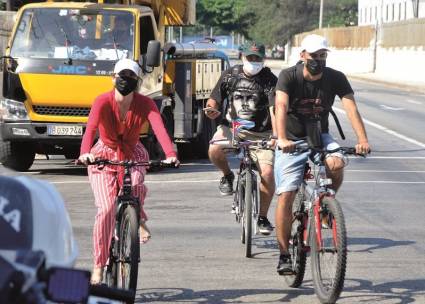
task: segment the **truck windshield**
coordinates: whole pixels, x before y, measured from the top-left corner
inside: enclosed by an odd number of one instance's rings
[[[131,13],[123,11],[78,9],[35,8],[25,10],[19,22],[11,48],[11,57],[72,59],[81,60],[115,60],[133,57],[133,40],[134,19]]]

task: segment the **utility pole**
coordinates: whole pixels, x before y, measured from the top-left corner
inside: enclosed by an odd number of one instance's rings
[[[320,6],[319,21],[319,29],[323,28],[322,27],[323,13],[323,8],[324,0],[320,0]]]
[[[413,10],[414,18],[418,18],[419,16],[419,0],[412,0],[413,4]]]
[[[12,10],[12,6],[14,6],[14,0],[6,0],[6,9],[7,11],[11,11]]]

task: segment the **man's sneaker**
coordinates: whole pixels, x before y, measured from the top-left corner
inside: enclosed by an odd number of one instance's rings
[[[233,181],[235,177],[233,173],[233,172],[230,173],[222,177],[220,181],[219,188],[221,195],[232,195],[233,193]]]
[[[259,216],[257,223],[259,232],[264,235],[270,235],[274,228],[271,224],[267,218],[268,217]]]
[[[279,275],[292,275],[293,273],[292,264],[292,260],[290,255],[288,254],[281,254],[279,258],[278,266],[277,267],[277,271]]]

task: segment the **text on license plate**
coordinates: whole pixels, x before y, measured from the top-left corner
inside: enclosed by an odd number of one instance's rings
[[[82,126],[75,126],[57,125],[48,125],[48,130],[47,128],[48,135],[67,136],[80,136],[83,134],[83,130]]]

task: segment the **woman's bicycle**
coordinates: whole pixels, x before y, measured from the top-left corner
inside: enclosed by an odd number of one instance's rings
[[[335,192],[329,187],[333,181],[326,176],[325,158],[329,154],[339,152],[345,155],[360,155],[355,152],[355,148],[341,147],[331,150],[320,150],[308,148],[305,142],[297,142],[297,152],[311,152],[314,157],[313,163],[315,167],[313,175],[310,165],[306,164],[303,182],[297,193],[292,209],[293,217],[289,245],[289,252],[291,256],[293,273],[284,277],[290,287],[299,287],[302,283],[305,274],[307,253],[310,252],[312,273],[315,291],[317,296],[322,303],[335,303],[343,289],[346,269],[347,251],[347,237],[344,216],[340,204],[335,198]],[[313,184],[307,182],[314,178]]]
[[[158,160],[137,162],[133,161],[113,161],[105,159],[99,159],[94,162],[88,164],[93,165],[97,165],[100,169],[106,165],[120,166],[124,167],[123,183],[121,188],[115,201],[116,206],[114,231],[110,246],[108,263],[106,267],[105,282],[108,286],[126,289],[136,290],[138,273],[138,263],[140,262],[139,237],[140,215],[140,203],[138,198],[132,195],[131,168],[139,166],[148,167],[171,167],[175,168],[175,164],[169,164]]]
[[[253,147],[265,149],[269,147],[267,140],[236,140],[230,141],[227,139],[219,139],[217,140],[211,140],[209,144],[215,144],[224,145],[226,150],[233,151],[238,151],[240,156],[240,161],[239,170],[237,174],[237,182],[233,197],[233,204],[232,208],[236,218],[236,221],[241,224],[241,241],[245,246],[245,257],[252,257],[252,236],[257,233],[257,224],[259,213],[259,184],[260,178],[254,161],[251,156],[250,151]]]

